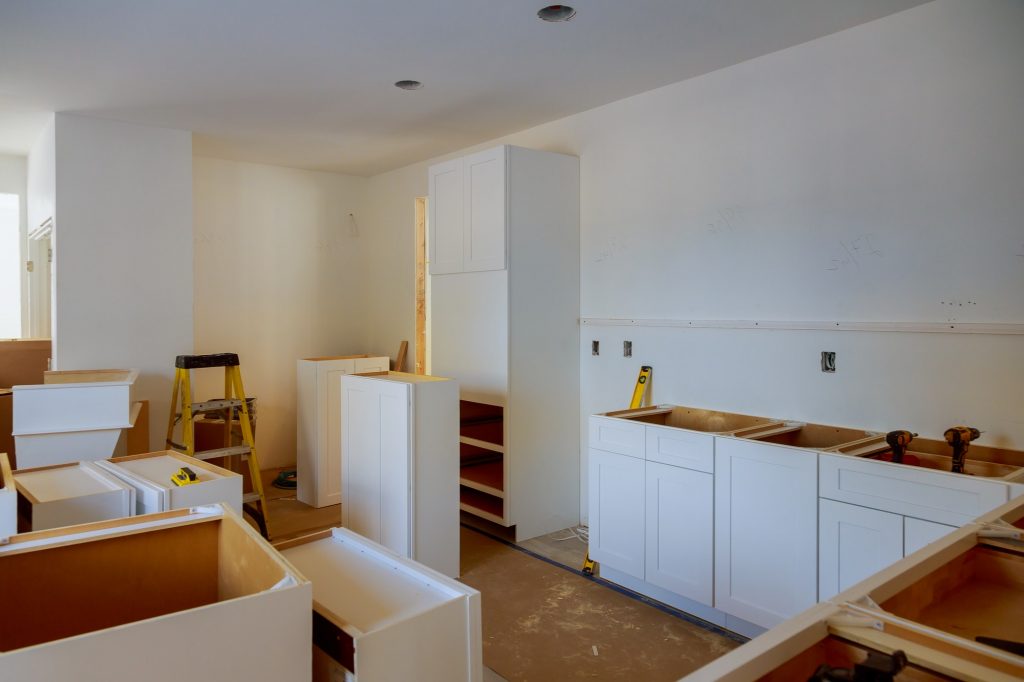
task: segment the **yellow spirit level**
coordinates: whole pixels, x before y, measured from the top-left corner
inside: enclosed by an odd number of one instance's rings
[[[171,481],[177,486],[184,486],[196,483],[198,482],[198,476],[190,467],[182,467],[171,477]]]

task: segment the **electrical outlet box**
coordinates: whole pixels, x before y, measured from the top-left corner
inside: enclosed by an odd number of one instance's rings
[[[836,369],[836,352],[832,351],[821,351],[821,371],[827,373],[835,373]]]
[[[623,341],[623,357],[628,357],[626,358],[632,357],[632,342],[628,340]]]
[[[597,356],[600,354],[599,347],[599,341],[593,339],[591,347],[593,356]]]

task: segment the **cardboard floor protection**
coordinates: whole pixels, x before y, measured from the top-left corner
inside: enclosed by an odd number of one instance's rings
[[[482,592],[484,664],[511,682],[584,679],[591,680],[676,680],[736,647],[739,643],[651,607],[586,578],[533,557],[465,527],[461,531],[462,581]]]

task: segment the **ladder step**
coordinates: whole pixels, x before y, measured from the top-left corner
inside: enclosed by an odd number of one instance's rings
[[[262,502],[259,493],[255,492],[251,492],[244,495],[243,496],[242,500],[244,504],[248,504],[258,502]]]
[[[192,410],[193,414],[204,413],[218,411],[230,408],[240,408],[243,401],[240,399],[218,399],[201,402],[192,403]]]
[[[215,458],[233,456],[244,456],[249,454],[251,449],[248,445],[240,445],[236,446],[207,450],[194,453],[195,458],[204,461]]]
[[[218,367],[227,367],[236,366],[240,365],[237,353],[222,353],[218,354],[196,355],[180,355],[175,358],[175,368],[189,369]]]

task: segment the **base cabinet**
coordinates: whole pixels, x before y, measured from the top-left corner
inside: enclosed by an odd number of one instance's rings
[[[711,606],[713,597],[713,474],[647,461],[646,466],[646,546],[645,581],[703,604]]]
[[[763,627],[771,627],[814,604],[817,599],[817,452],[729,438],[715,438],[715,608]]]
[[[342,521],[345,527],[393,551],[451,577],[459,576],[458,439],[458,388],[456,382],[435,377],[392,372],[364,376],[348,375],[341,378],[341,416],[344,456]]]
[[[631,456],[591,449],[589,469],[590,509],[589,544],[591,559],[643,580],[645,575],[645,503],[645,461]]]
[[[340,377],[347,374],[385,371],[389,369],[390,358],[383,356],[354,355],[310,358],[297,360],[297,437],[296,441],[297,499],[305,504],[317,507],[341,504],[342,472],[341,432],[339,416],[340,404]]]
[[[819,509],[819,601],[827,600],[902,558],[904,554],[904,516],[821,498]]]

